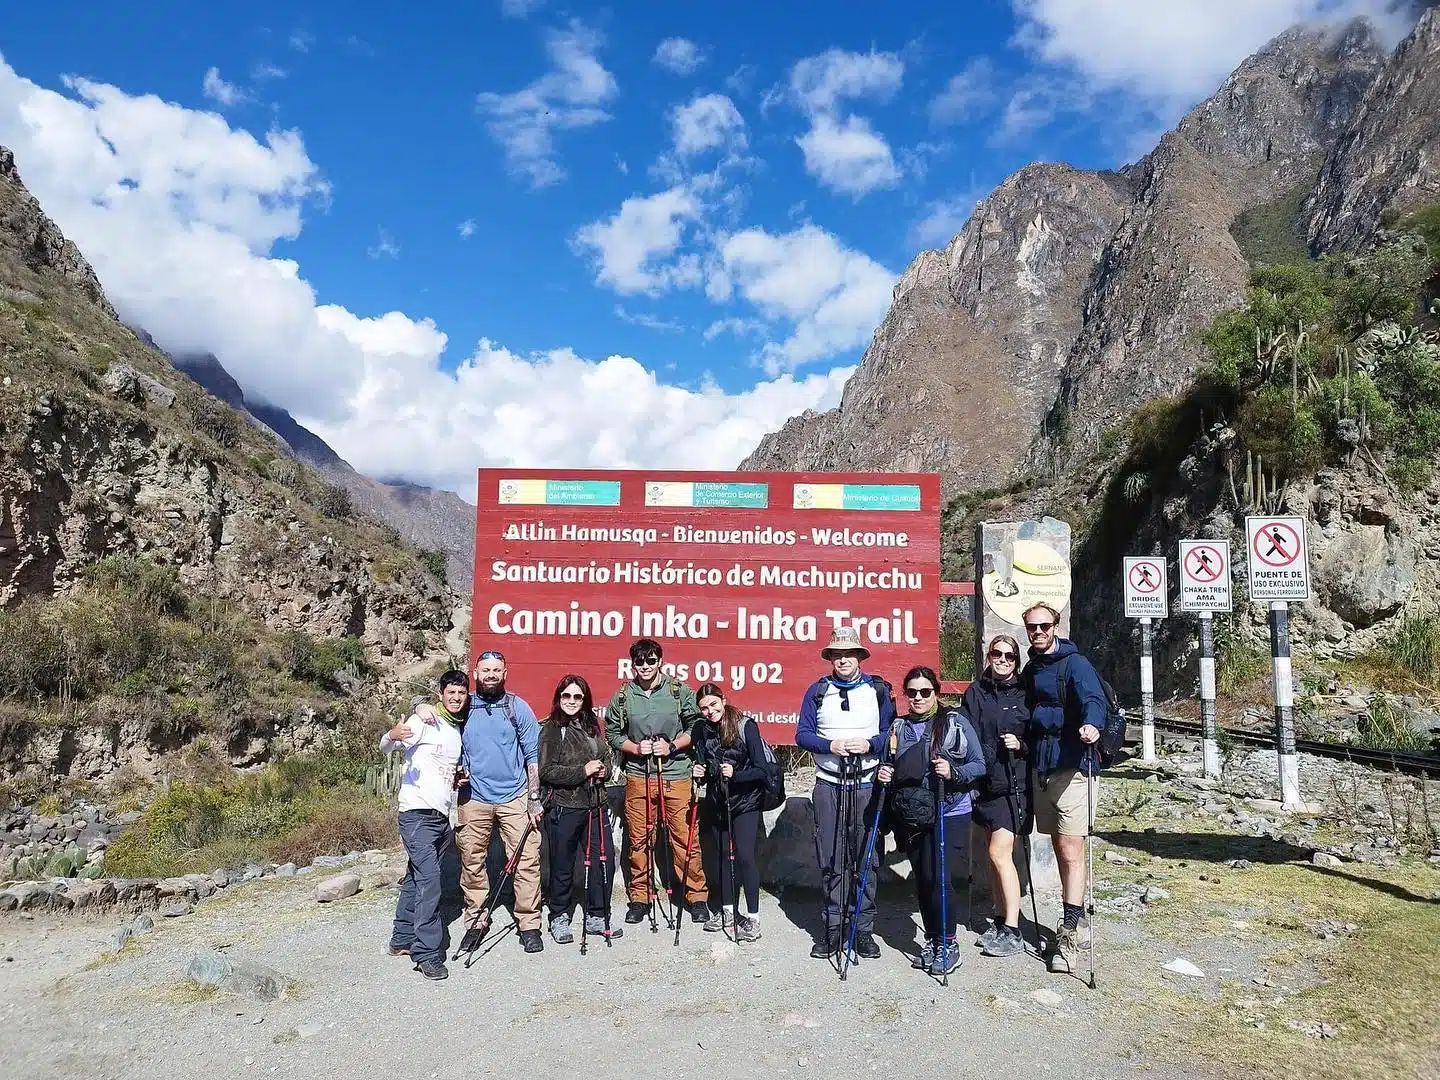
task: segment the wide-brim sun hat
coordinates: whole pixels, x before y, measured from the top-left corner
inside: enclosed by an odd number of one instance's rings
[[[834,630],[828,643],[821,651],[821,655],[824,659],[833,660],[838,653],[857,653],[862,660],[870,658],[870,651],[861,644],[857,630],[852,627],[841,627]]]

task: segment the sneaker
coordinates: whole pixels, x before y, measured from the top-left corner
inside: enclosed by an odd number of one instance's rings
[[[1047,966],[1049,971],[1053,973],[1073,974],[1078,967],[1080,946],[1078,930],[1064,928],[1063,925],[1057,930],[1054,942],[1047,956]]]
[[[604,916],[591,914],[585,917],[585,930],[588,935],[602,935],[606,933]],[[609,932],[611,939],[623,936],[623,929],[614,926]]]
[[[929,974],[934,976],[947,975],[953,972],[961,965],[962,961],[957,940],[953,937],[948,939],[945,948],[941,949],[937,944],[931,964],[928,969]]]
[[[574,936],[571,926],[571,921],[568,915],[562,913],[555,916],[550,920],[549,927],[552,938],[557,944],[569,944],[574,942]]]
[[[624,921],[628,924],[634,925],[643,922],[649,913],[650,907],[649,903],[630,901],[627,906],[627,910]]]
[[[856,943],[855,950],[858,957],[865,959],[879,959],[881,951],[872,934],[868,932],[859,932],[856,937]]]
[[[697,901],[689,906],[690,915],[693,923],[702,924],[707,923],[711,916],[710,910],[706,901]]]
[[[420,971],[427,980],[437,981],[448,978],[448,971],[444,963],[438,959],[431,959],[416,965],[414,969]]]
[[[457,951],[464,953],[474,952],[481,944],[487,931],[485,928],[472,928],[465,932]]]
[[[390,956],[408,956],[410,952],[409,946],[398,946],[391,944],[388,948],[388,952]]]
[[[983,948],[987,947],[999,937],[1002,931],[1002,927],[1000,923],[992,921],[987,927],[977,938],[974,943],[978,947]]]
[[[935,947],[933,939],[926,938],[918,955],[911,958],[912,967],[923,970],[929,970],[934,961]]]
[[[737,915],[735,922],[736,940],[740,942],[753,942],[761,939],[761,932],[758,917],[746,915]]]
[[[521,930],[518,936],[521,945],[526,953],[537,953],[543,951],[543,940],[539,929]]]
[[[1025,951],[1024,941],[1018,929],[1006,928],[982,949],[982,956],[991,957],[1004,957],[1016,955]]]
[[[840,952],[841,944],[838,933],[829,933],[824,937],[817,939],[810,952],[811,958],[826,959]]]
[[[719,932],[733,925],[732,918],[726,909],[721,908],[712,912],[702,928],[707,932]]]

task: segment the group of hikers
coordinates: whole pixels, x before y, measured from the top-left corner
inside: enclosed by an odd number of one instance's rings
[[[609,944],[624,933],[611,919],[611,888],[617,863],[608,816],[608,783],[617,760],[624,779],[623,812],[628,849],[626,926],[657,925],[657,907],[678,940],[682,918],[743,943],[760,940],[758,851],[762,814],[784,782],[757,725],[711,681],[694,690],[662,670],[663,646],[645,637],[629,647],[633,676],[612,696],[600,718],[587,679],[575,673],[560,678],[544,720],[505,686],[506,657],[491,649],[478,655],[472,686],[461,670],[442,675],[436,702],[422,704],[381,738],[381,751],[403,750],[398,829],[408,855],[389,946],[429,979],[446,979],[440,866],[452,841],[459,850],[464,932],[455,955],[473,955],[490,930],[497,899],[486,868],[493,830],[499,829],[507,857],[497,890],[512,881],[514,920],[524,952],[542,951],[542,895],[554,943],[574,943],[578,865],[581,952],[593,937]],[[1093,824],[1100,742],[1110,705],[1096,669],[1058,632],[1058,612],[1040,603],[1023,613],[1028,663],[1014,637],[1002,634],[988,642],[985,669],[954,708],[942,706],[940,679],[929,666],[913,666],[900,684],[908,709],[898,714],[891,684],[862,668],[870,655],[854,629],[838,627],[821,653],[831,668],[807,689],[800,707],[795,743],[814,755],[816,778],[812,794],[817,859],[823,888],[823,924],[810,955],[840,964],[881,956],[874,929],[883,832],[909,856],[925,940],[912,965],[944,979],[960,965],[953,867],[969,865],[972,824],[986,832],[995,910],[976,942],[986,957],[1006,957],[1025,951],[1020,924],[1021,886],[1013,846],[1035,826],[1053,840],[1062,887],[1063,916],[1042,950],[1050,971],[1075,974],[1086,948],[1087,837]],[[667,862],[671,904],[664,906],[661,861]],[[541,883],[541,835],[548,853],[548,881]],[[657,851],[661,829],[668,838],[669,858]]]

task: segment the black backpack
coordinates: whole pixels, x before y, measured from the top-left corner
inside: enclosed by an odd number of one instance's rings
[[[766,773],[765,786],[761,802],[762,811],[771,811],[784,805],[787,798],[785,787],[783,770],[777,760],[772,747],[759,731],[757,723],[757,736],[761,745]],[[741,738],[744,739],[744,724],[756,723],[749,715],[742,717]]]
[[[1095,746],[1102,767],[1108,767],[1113,763],[1125,741],[1127,726],[1127,716],[1112,686],[1092,665],[1106,701],[1106,717]],[[1070,656],[1065,656],[1056,665],[1060,708],[1068,716],[1068,672]],[[1033,695],[1034,678],[1032,673],[1029,681],[1030,689]],[[1027,672],[1034,670],[1027,667]]]

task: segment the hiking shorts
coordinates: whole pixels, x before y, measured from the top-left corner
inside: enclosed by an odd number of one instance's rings
[[[972,807],[972,819],[975,824],[988,832],[1006,830],[1018,836],[1029,831],[1030,811],[1026,794],[1022,792],[1013,797],[1014,808],[1019,817],[1017,822],[1011,811],[1012,799],[1004,796],[974,801]]]
[[[1093,820],[1087,821],[1087,783],[1091,786],[1090,805],[1098,803],[1099,792],[1097,778],[1088,778],[1076,768],[1060,770],[1035,778],[1033,791],[1034,809],[1037,831],[1049,835],[1087,836],[1093,826]]]

